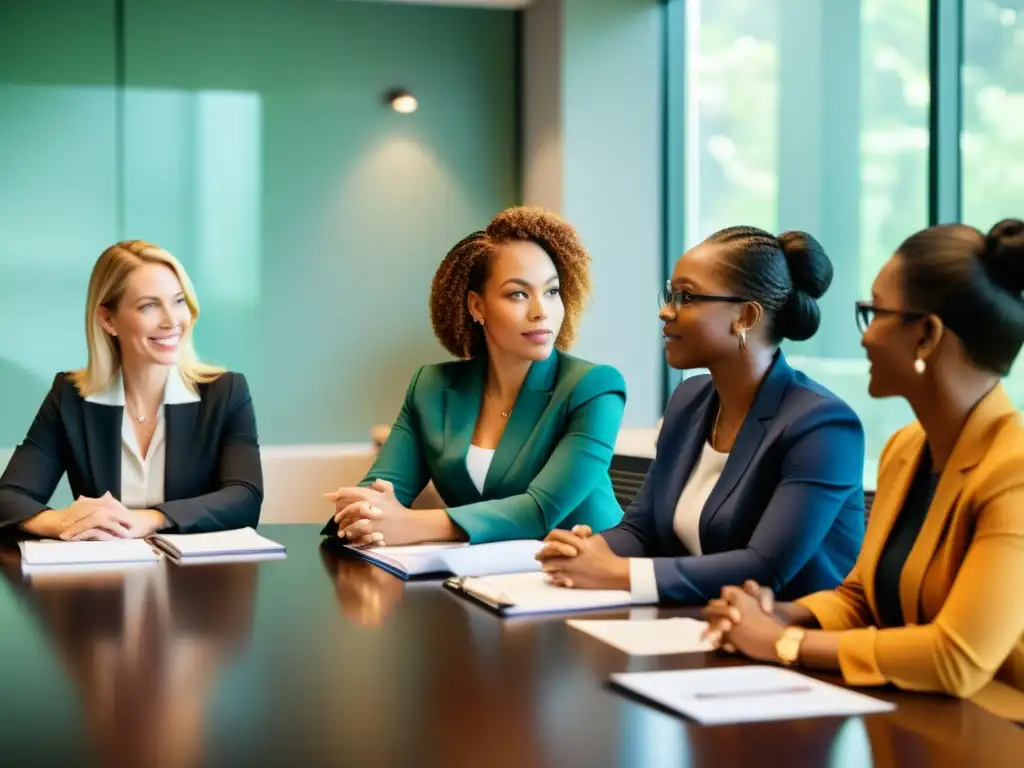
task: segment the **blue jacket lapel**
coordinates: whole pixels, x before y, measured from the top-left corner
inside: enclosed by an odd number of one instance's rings
[[[96,497],[101,496],[108,491],[115,497],[121,499],[121,456],[123,407],[112,406],[85,401],[82,405],[84,439],[88,463]]]
[[[723,470],[704,507],[699,524],[701,542],[709,541],[710,524],[748,469],[767,431],[765,423],[776,415],[794,374],[780,350],[757,392],[749,412],[744,420]]]
[[[681,555],[687,553],[674,531],[674,517],[680,496],[694,468],[710,430],[712,420],[717,409],[718,397],[709,377],[702,389],[696,393],[690,405],[671,420],[679,431],[674,440],[659,447],[659,456],[667,454],[664,459],[669,467],[668,475],[662,487],[659,507],[663,513],[655,516],[659,541],[672,543],[666,555]]]
[[[503,481],[540,420],[551,399],[551,393],[558,371],[558,353],[554,350],[546,360],[533,362],[518,395],[487,474],[484,487],[484,498],[492,493]]]

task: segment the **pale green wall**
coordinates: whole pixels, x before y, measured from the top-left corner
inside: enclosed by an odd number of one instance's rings
[[[151,239],[175,253],[190,271],[203,307],[196,340],[203,357],[246,373],[253,390],[263,443],[363,441],[371,424],[392,420],[414,367],[445,357],[431,335],[426,308],[432,272],[449,246],[517,199],[515,21],[513,12],[313,0],[127,0],[123,142],[117,139],[113,5],[109,0],[28,0],[6,4],[0,31],[0,370],[0,447],[19,443],[55,371],[84,363],[83,307],[89,270],[101,249],[121,236]],[[412,88],[422,104],[415,116],[398,116],[380,105],[380,94],[395,84]]]

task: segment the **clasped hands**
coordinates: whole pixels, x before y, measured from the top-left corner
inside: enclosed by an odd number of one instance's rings
[[[705,608],[703,613],[709,624],[702,637],[709,640],[714,648],[733,653],[740,652],[752,659],[760,661],[777,661],[775,646],[787,626],[774,615],[774,596],[771,590],[749,579],[742,587],[730,586],[722,588],[721,597],[711,600]]]
[[[167,526],[167,518],[158,510],[135,510],[127,508],[108,492],[98,498],[80,496],[67,508],[45,510],[20,525],[25,531],[44,538],[51,538],[69,541],[106,541],[128,538],[144,538]]]
[[[535,557],[542,563],[542,571],[548,575],[550,584],[568,588],[629,590],[630,586],[629,560],[615,554],[602,536],[594,535],[590,527],[585,525],[577,525],[571,531],[557,530],[550,532],[544,541],[544,546]]]
[[[411,511],[402,505],[395,496],[393,485],[388,481],[377,479],[369,487],[343,487],[324,496],[335,505],[334,521],[338,526],[338,537],[347,540],[352,546],[379,546],[408,544],[415,540],[408,530]]]

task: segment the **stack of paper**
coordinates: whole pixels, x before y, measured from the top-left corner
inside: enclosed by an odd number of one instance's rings
[[[631,605],[632,599],[630,591],[570,589],[551,585],[547,575],[541,572],[531,572],[473,578],[448,579],[445,586],[459,593],[474,599],[506,616],[595,610]]]
[[[707,622],[683,617],[678,618],[647,620],[569,620],[567,624],[619,649],[630,655],[662,655],[713,651],[713,646],[709,641],[700,639],[707,626]]]
[[[209,563],[213,562],[255,560],[283,557],[287,551],[284,546],[262,536],[249,526],[245,528],[200,534],[159,534],[152,537],[153,542],[175,560],[183,563],[198,562]]]
[[[19,541],[23,572],[115,567],[125,565],[158,562],[159,556],[145,541],[138,539],[121,539],[112,541],[92,541],[70,542],[55,540]]]
[[[703,724],[718,724],[834,716],[850,716],[893,711],[893,704],[817,680],[784,668],[763,666],[737,666],[733,667],[678,671],[614,674],[610,677],[613,684],[658,704],[687,716]]]
[[[540,570],[540,564],[534,557],[543,546],[543,542],[535,540],[517,540],[511,541],[472,545],[461,543],[442,543],[387,547],[372,547],[362,548],[346,546],[346,550],[377,565],[402,578],[449,575],[470,576],[523,572]]]

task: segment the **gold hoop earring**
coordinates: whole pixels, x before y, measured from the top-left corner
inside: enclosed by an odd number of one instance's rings
[[[926,370],[926,364],[924,360],[919,357],[915,359],[914,365],[914,369],[917,374],[920,375],[924,374]]]
[[[742,352],[746,347],[746,329],[741,327],[737,332],[739,343],[739,348]]]

